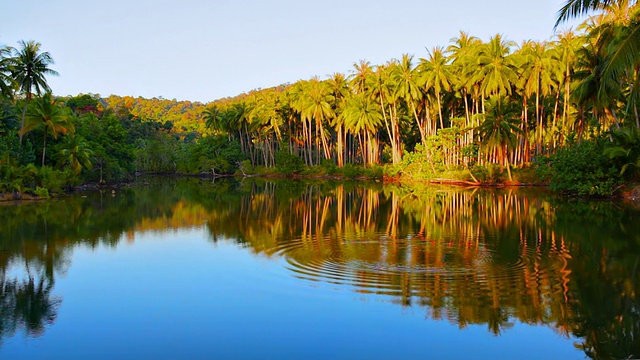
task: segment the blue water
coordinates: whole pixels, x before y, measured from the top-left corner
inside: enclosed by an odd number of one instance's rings
[[[357,288],[346,285],[298,278],[287,266],[286,255],[277,254],[269,256],[238,244],[234,239],[221,238],[214,242],[204,226],[171,230],[137,232],[112,247],[102,244],[92,248],[84,244],[76,244],[66,255],[65,266],[56,278],[53,296],[61,300],[56,319],[39,337],[27,336],[22,332],[1,341],[0,359],[357,359],[414,359],[418,358],[451,359],[487,358],[496,359],[582,359],[586,355],[574,346],[575,339],[563,337],[549,326],[521,324],[517,319],[509,319],[513,326],[496,336],[484,325],[470,325],[464,329],[446,320],[434,320],[426,307],[404,306],[385,295],[357,292]]]

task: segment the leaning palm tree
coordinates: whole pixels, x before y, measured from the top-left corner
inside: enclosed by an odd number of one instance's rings
[[[21,124],[20,143],[24,134],[25,121],[28,104],[32,97],[32,90],[34,89],[39,96],[42,92],[51,92],[46,80],[45,75],[57,75],[59,74],[48,66],[54,63],[52,58],[48,52],[41,52],[39,43],[32,41],[19,41],[20,49],[13,49],[14,55],[12,62],[12,75],[16,82],[18,87],[25,97]]]
[[[567,0],[564,6],[558,11],[558,15],[555,26],[557,27],[560,24],[572,18],[588,14],[590,12],[600,10],[604,10],[611,5],[624,2],[628,3],[632,5],[637,2],[634,0]]]
[[[56,139],[60,134],[64,134],[75,131],[74,126],[61,102],[53,97],[51,93],[47,92],[41,97],[35,100],[26,113],[26,119],[25,124],[20,133],[21,136],[35,129],[41,129],[44,133],[42,160],[42,167],[45,163],[47,135],[51,134]]]
[[[606,49],[606,54],[600,70],[603,85],[620,80],[624,78],[631,78],[631,88],[629,100],[634,101],[640,96],[636,88],[639,82],[638,74],[640,67],[640,4],[635,0],[568,0],[558,13],[557,26],[568,19],[587,14],[593,11],[602,11],[601,19],[602,23],[591,32],[598,31],[602,36],[601,43],[603,49]],[[636,114],[636,125],[640,127],[640,118]],[[602,93],[608,90],[600,86],[598,92]],[[637,106],[632,110],[637,113]]]

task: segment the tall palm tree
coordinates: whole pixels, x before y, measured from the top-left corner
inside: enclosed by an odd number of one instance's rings
[[[392,64],[390,77],[395,86],[394,92],[396,96],[404,100],[412,112],[421,135],[421,140],[424,145],[426,141],[426,136],[432,134],[429,130],[435,128],[421,120],[417,112],[417,104],[423,97],[423,93],[418,71],[414,68],[412,63],[413,57],[404,53],[400,61],[396,61]]]
[[[322,82],[317,78],[313,78],[307,83],[304,100],[301,111],[302,120],[307,120],[311,125],[314,120],[316,127],[316,133],[321,141],[324,158],[329,159],[331,155],[324,126],[324,122],[330,122],[335,116],[335,112],[331,105],[334,100],[329,87],[326,82]]]
[[[470,122],[472,109],[470,109],[468,101],[468,96],[470,92],[472,75],[475,70],[475,56],[476,50],[482,44],[481,40],[461,30],[458,38],[453,38],[449,41],[453,44],[448,46],[446,51],[450,54],[452,70],[454,77],[453,86],[460,91],[464,101],[465,109],[465,117],[468,123]]]
[[[346,99],[351,95],[346,77],[340,73],[335,73],[326,81],[333,99],[332,105],[335,115],[331,123],[331,124],[336,130],[336,156],[337,164],[340,168],[344,165],[345,153],[346,133],[344,123],[339,115],[343,110]]]
[[[25,124],[20,133],[22,135],[36,129],[40,129],[44,132],[43,141],[42,166],[45,166],[45,161],[47,138],[50,133],[55,140],[59,135],[75,131],[74,125],[70,120],[65,108],[62,107],[62,102],[54,98],[50,92],[46,92],[42,97],[37,98],[27,111]]]
[[[12,76],[13,64],[13,60],[10,56],[13,51],[11,47],[7,46],[0,46],[0,97],[9,98],[13,98],[13,91],[15,86],[15,82]]]
[[[377,162],[377,156],[378,148],[374,135],[381,124],[383,117],[379,107],[374,103],[376,102],[365,94],[358,94],[348,99],[346,103],[344,111],[341,115],[344,119],[345,125],[348,131],[360,136],[362,145],[361,150],[363,162],[370,165]]]
[[[487,44],[479,48],[477,56],[477,69],[472,79],[480,83],[481,94],[483,97],[493,95],[511,95],[513,86],[516,82],[518,77],[517,72],[517,65],[514,58],[510,56],[511,50],[516,44],[512,41],[504,40],[500,34],[496,34]]]
[[[429,59],[425,59],[421,58],[418,67],[421,75],[421,79],[427,88],[431,88],[434,90],[437,101],[440,124],[441,128],[444,128],[444,124],[442,112],[441,95],[443,91],[450,91],[452,87],[453,74],[451,72],[449,68],[449,61],[444,54],[442,47],[436,47],[431,51],[429,51]]]
[[[32,97],[33,88],[39,96],[43,92],[51,92],[46,80],[45,75],[58,75],[58,73],[49,67],[54,61],[48,52],[41,52],[39,43],[32,41],[19,41],[20,49],[14,49],[13,65],[12,74],[20,90],[25,97],[21,126],[20,137],[20,142],[22,142],[22,138],[24,134],[25,120],[28,104]]]

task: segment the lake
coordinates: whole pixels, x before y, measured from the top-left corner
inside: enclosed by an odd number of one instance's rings
[[[270,180],[250,178],[244,180],[148,179],[130,187],[88,192],[42,202],[0,205],[0,359],[81,358],[300,359],[481,358],[560,359],[640,357],[640,281],[640,209],[619,201],[564,200],[541,188],[472,189],[432,186],[410,187],[369,182],[339,182],[320,180]]]

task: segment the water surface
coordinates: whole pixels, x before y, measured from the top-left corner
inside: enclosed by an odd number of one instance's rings
[[[379,184],[256,180],[212,182],[192,179],[177,181],[154,179],[135,187],[83,194],[46,202],[0,206],[0,358],[339,358],[359,359],[408,357],[439,358],[625,358],[640,355],[640,309],[637,298],[640,255],[640,211],[621,202],[563,201],[540,189],[468,189],[441,187],[409,188]]]

